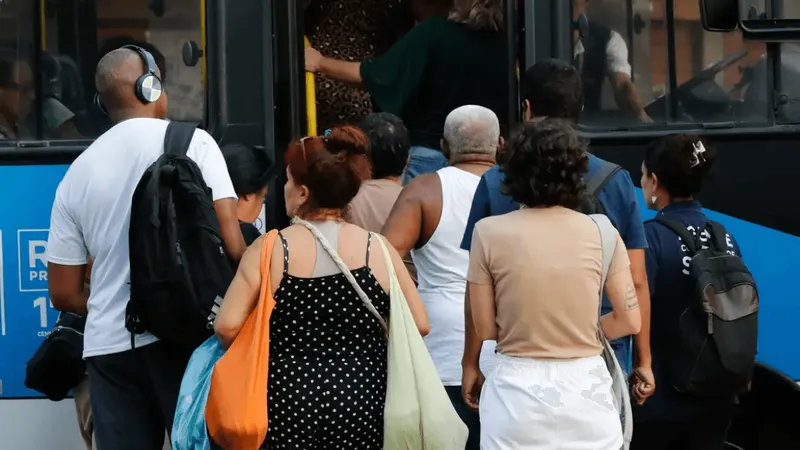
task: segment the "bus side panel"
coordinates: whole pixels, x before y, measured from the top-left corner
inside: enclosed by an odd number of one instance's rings
[[[79,434],[74,401],[70,398],[57,402],[52,402],[24,386],[25,365],[54,324],[58,314],[50,305],[47,289],[47,274],[45,254],[51,210],[55,191],[68,167],[67,165],[32,165],[28,166],[0,166],[0,242],[0,418],[1,448],[24,450],[52,449],[79,450],[84,446]]]
[[[45,399],[7,400],[0,399],[0,432],[3,449],[16,450],[43,450],[47,449],[72,450],[83,450],[85,446],[80,436],[74,401],[70,398],[56,403]]]
[[[47,278],[46,248],[49,230],[51,210],[56,189],[67,169],[67,165],[31,165],[27,166],[0,166],[0,235],[0,355],[0,402],[7,398],[34,398],[42,396],[26,388],[24,384],[26,363],[55,323],[58,313],[50,303]]]

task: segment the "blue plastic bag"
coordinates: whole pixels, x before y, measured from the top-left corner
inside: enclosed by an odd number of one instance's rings
[[[171,442],[172,450],[211,450],[217,447],[211,443],[207,433],[206,423],[204,414],[211,383],[211,375],[215,364],[225,352],[216,336],[212,336],[193,352],[182,380],[171,436]]]

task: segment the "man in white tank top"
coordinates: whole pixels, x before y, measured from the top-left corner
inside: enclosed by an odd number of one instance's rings
[[[498,118],[491,110],[480,106],[468,105],[456,109],[449,114],[445,123],[442,148],[451,165],[436,172],[415,177],[401,192],[381,232],[403,257],[411,253],[418,275],[418,289],[426,308],[432,331],[424,338],[428,349],[455,408],[471,431],[466,450],[479,449],[480,426],[477,411],[470,410],[462,399],[461,387],[462,373],[461,361],[465,339],[464,303],[469,253],[459,247],[465,229],[472,201],[481,175],[494,165],[497,149],[502,142]],[[484,343],[481,356],[481,365],[484,373],[494,366],[494,343]]]

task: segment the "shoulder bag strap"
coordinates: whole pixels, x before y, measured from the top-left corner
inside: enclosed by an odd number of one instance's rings
[[[385,320],[376,309],[367,295],[355,279],[347,265],[343,262],[337,253],[332,247],[328,240],[324,237],[314,225],[302,219],[295,217],[292,221],[292,223],[303,225],[309,230],[320,243],[323,248],[329,255],[343,274],[350,283],[365,306],[378,320],[385,331],[389,330]]]
[[[606,215],[594,214],[589,216],[595,223],[601,237],[603,259],[600,289],[599,295],[600,303],[598,311],[598,335],[603,346],[603,356],[607,363],[614,387],[613,392],[617,398],[615,401],[618,405],[622,425],[624,449],[627,449],[632,439],[633,428],[632,415],[629,390],[624,373],[609,342],[603,334],[600,322],[603,292],[609,270],[617,244],[616,230]]]

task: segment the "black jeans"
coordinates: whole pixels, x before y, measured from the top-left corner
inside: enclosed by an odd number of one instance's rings
[[[633,431],[633,437],[630,450],[724,450],[725,443],[732,416],[732,410],[728,411],[719,411],[709,415],[680,421],[636,422]]]
[[[454,408],[463,422],[467,425],[469,431],[469,435],[465,450],[479,450],[480,444],[480,425],[479,414],[469,409],[465,403],[461,394],[461,386],[445,386],[446,391]]]
[[[182,378],[191,354],[184,351],[177,351],[160,341],[152,344],[115,354],[87,358],[92,413],[94,422],[95,441],[98,450],[159,450],[163,448],[165,431],[171,433]]]

